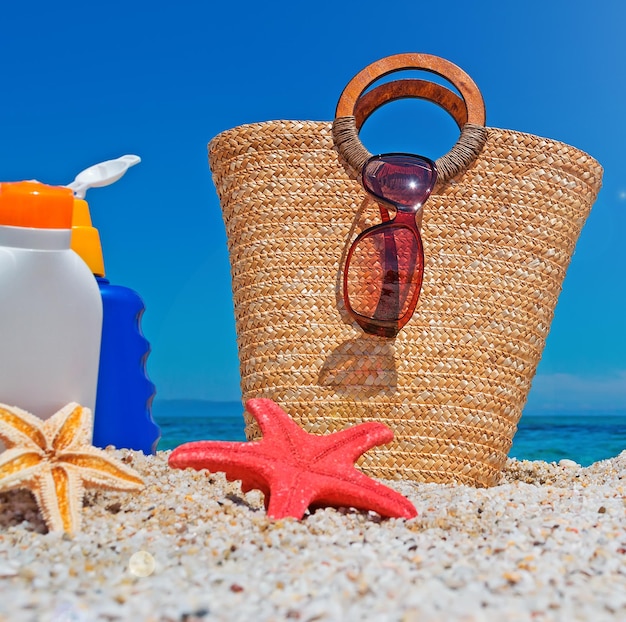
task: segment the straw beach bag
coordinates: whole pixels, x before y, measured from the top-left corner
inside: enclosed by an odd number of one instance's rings
[[[387,479],[402,478],[426,482],[457,482],[486,486],[497,483],[544,346],[561,286],[579,234],[601,185],[602,168],[592,157],[556,141],[513,131],[485,127],[484,104],[478,88],[462,70],[444,59],[424,54],[400,54],[374,63],[355,76],[340,97],[335,122],[273,121],[241,126],[219,134],[209,143],[209,162],[223,211],[230,255],[243,400],[261,396],[275,400],[307,431],[326,434],[368,420],[382,421],[395,431],[394,443],[368,451],[358,465],[369,475]],[[357,134],[364,120],[382,104],[404,97],[420,97],[444,107],[458,123],[462,134],[452,150],[436,162],[438,181],[424,207],[421,227],[424,261],[422,288],[414,313],[395,337],[366,333],[344,305],[343,274],[348,250],[360,232],[382,221],[379,206],[359,181],[362,166],[370,156]],[[437,83],[414,79],[396,80],[367,90],[378,78],[401,69],[421,69],[442,76],[455,86],[462,97]],[[247,438],[256,438],[260,430],[245,412]]]

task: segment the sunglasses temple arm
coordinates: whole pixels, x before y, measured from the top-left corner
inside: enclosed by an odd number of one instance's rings
[[[389,211],[388,210],[383,204],[379,203],[378,204],[379,210],[382,222],[388,222],[390,219]]]

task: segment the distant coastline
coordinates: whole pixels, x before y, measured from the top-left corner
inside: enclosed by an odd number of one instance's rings
[[[239,419],[243,420],[243,415],[244,409],[240,401],[215,401],[188,399],[160,400],[154,399],[152,407],[152,415],[155,420],[182,417],[190,419],[197,418],[206,418],[213,419],[217,418],[232,419]]]

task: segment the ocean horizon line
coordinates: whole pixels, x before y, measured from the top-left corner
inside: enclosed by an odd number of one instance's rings
[[[521,459],[555,461],[565,458],[573,459],[580,464],[586,465],[617,455],[626,448],[626,410],[606,412],[583,410],[574,412],[562,410],[556,413],[552,410],[535,408],[524,412],[517,426],[509,455]],[[245,441],[244,410],[241,401],[224,401],[189,399],[156,400],[152,412],[153,420],[160,426],[162,435],[157,449],[164,450],[172,449],[181,444],[195,440]]]
[[[588,417],[626,417],[626,408],[608,408],[604,407],[594,408],[575,408],[567,407],[553,408],[548,406],[542,407],[533,406],[523,410],[522,417]],[[177,407],[216,408],[223,407],[229,409],[223,416],[240,416],[232,411],[239,409],[243,412],[242,400],[231,400],[225,399],[219,400],[195,398],[161,398],[157,396],[153,401],[153,407],[157,410],[164,408],[168,409]]]

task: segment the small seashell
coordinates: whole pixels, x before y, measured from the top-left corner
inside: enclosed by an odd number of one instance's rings
[[[580,468],[581,465],[580,465],[574,461],[569,459],[563,459],[558,462],[558,466],[559,466],[563,468]]]

